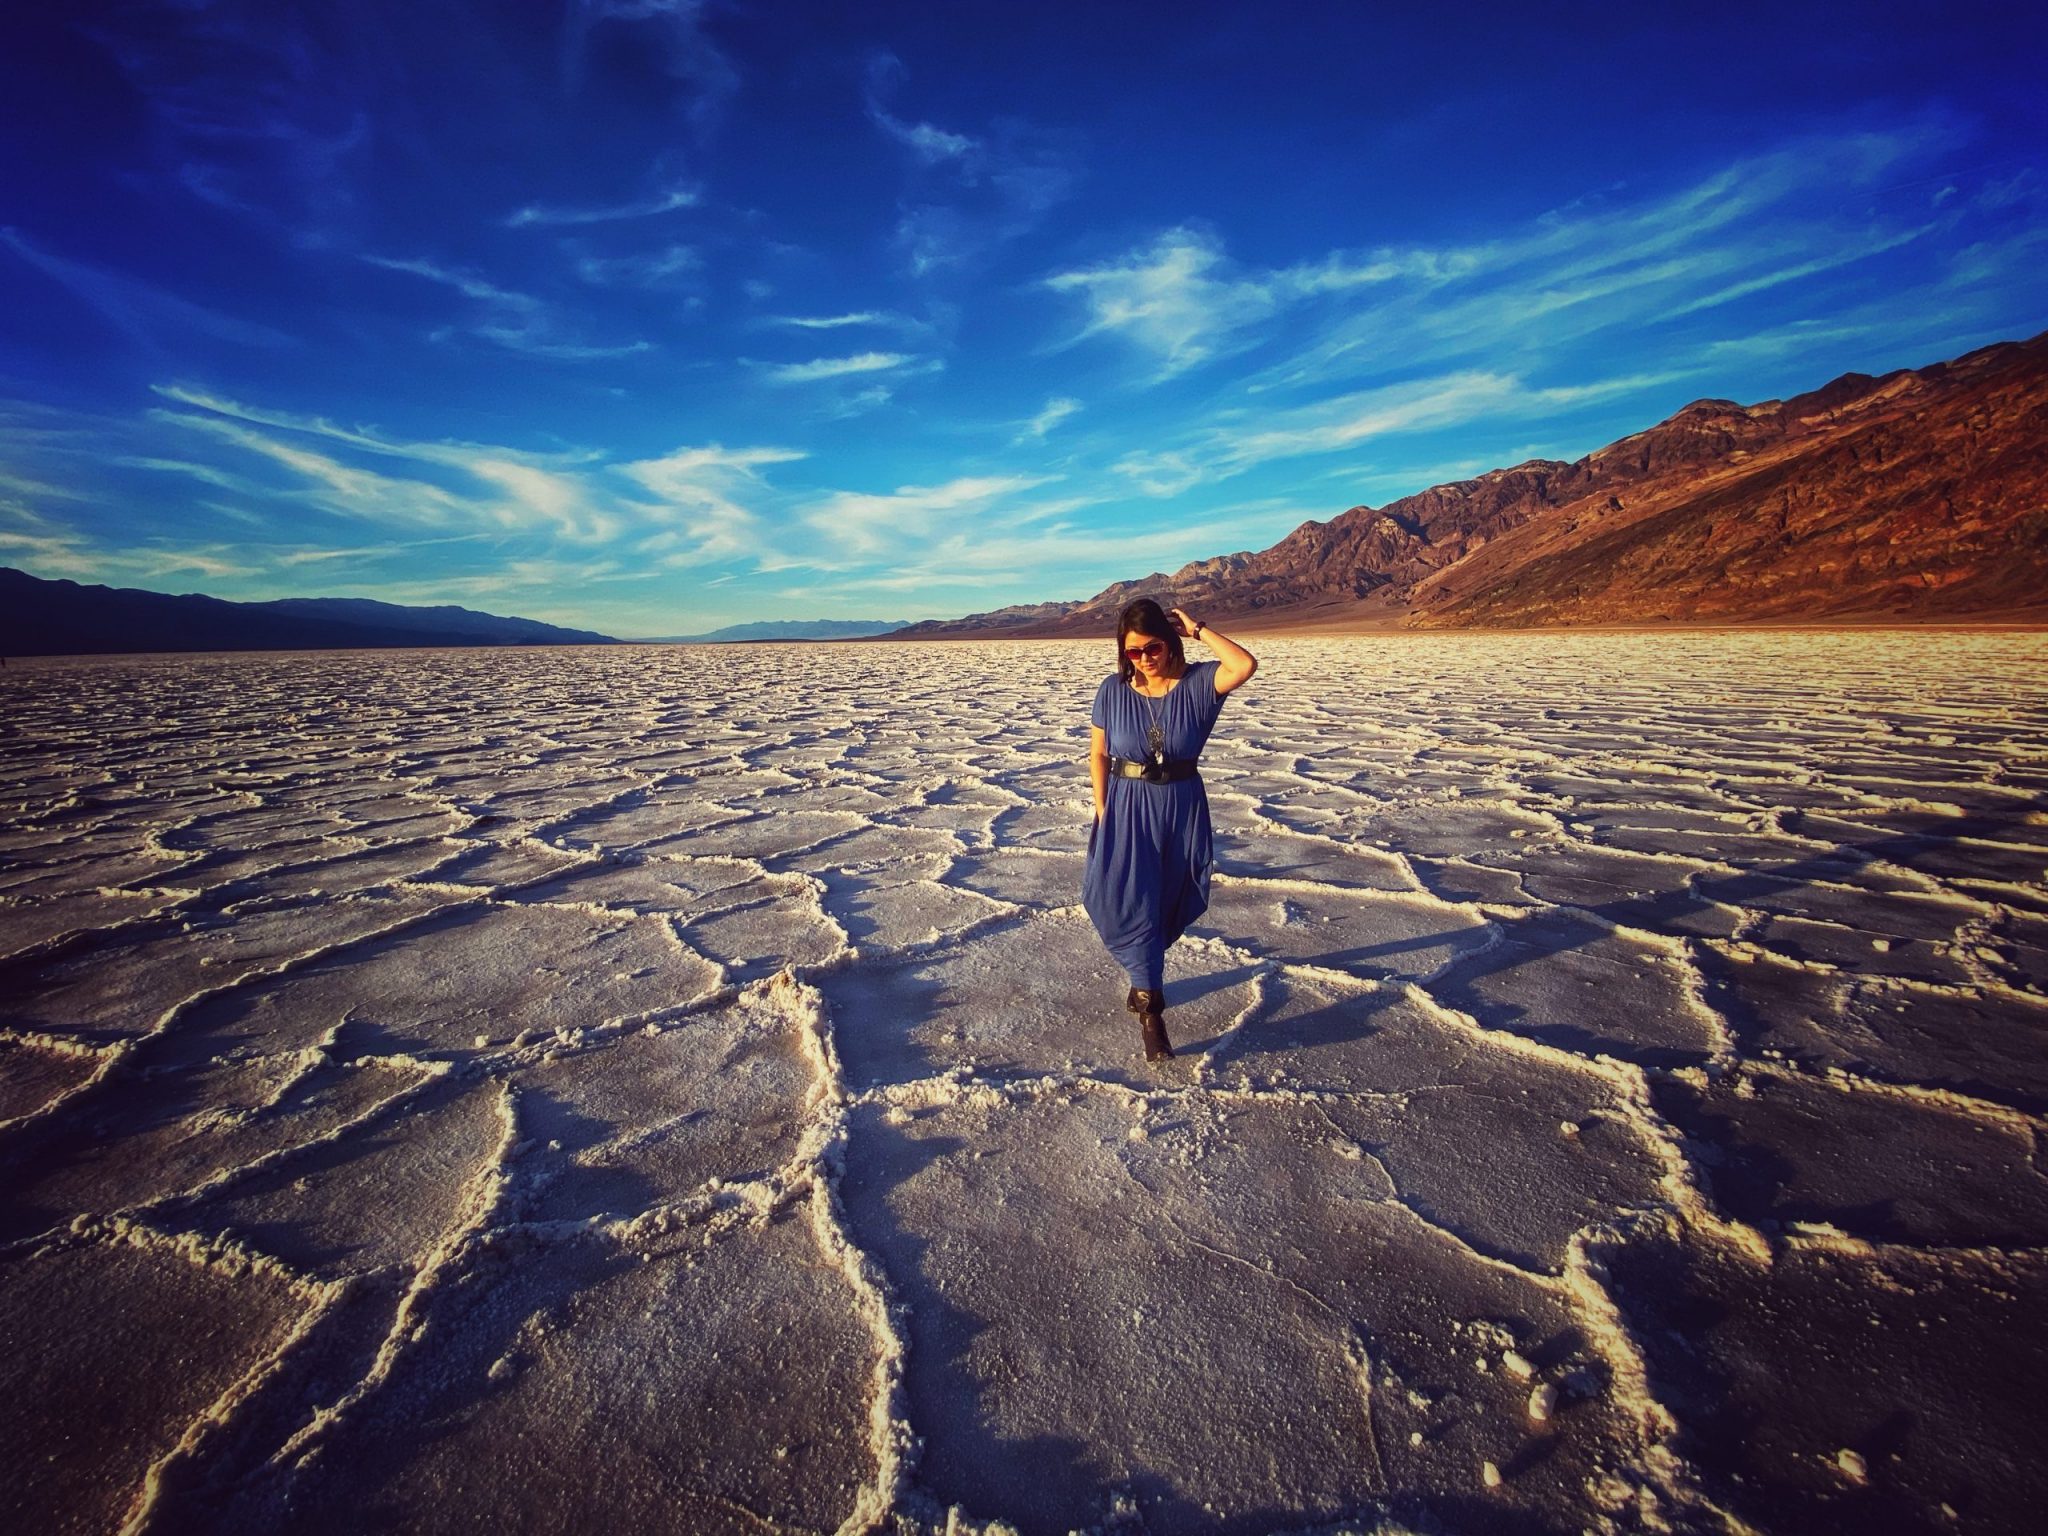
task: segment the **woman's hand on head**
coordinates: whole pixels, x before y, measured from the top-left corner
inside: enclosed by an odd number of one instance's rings
[[[1180,608],[1171,608],[1166,611],[1174,623],[1178,633],[1185,638],[1194,638],[1196,629],[1195,622]]]

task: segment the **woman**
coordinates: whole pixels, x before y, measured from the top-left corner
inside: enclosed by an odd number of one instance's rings
[[[1164,610],[1152,599],[1140,599],[1123,608],[1117,623],[1118,671],[1100,684],[1093,704],[1090,763],[1095,809],[1084,878],[1084,906],[1105,946],[1131,977],[1125,1006],[1140,1017],[1146,1059],[1157,1062],[1174,1054],[1164,1026],[1163,952],[1206,909],[1213,856],[1210,813],[1195,762],[1217,718],[1224,697],[1254,675],[1258,662],[1240,646],[1177,609]],[[1190,666],[1185,659],[1182,637],[1203,639],[1221,658]]]

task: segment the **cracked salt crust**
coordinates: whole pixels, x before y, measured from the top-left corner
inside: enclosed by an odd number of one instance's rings
[[[764,699],[749,648],[99,660],[25,665],[0,677],[22,734],[0,839],[0,1176],[4,1401],[80,1382],[115,1412],[16,1415],[2,1493],[53,1529],[242,1530],[355,1521],[903,1532],[1467,1528],[1792,1532],[1862,1518],[2022,1530],[2043,1495],[2031,1361],[2048,1352],[2041,1030],[2048,1025],[2048,658],[2034,637],[1857,633],[1274,640],[1204,756],[1220,855],[1211,911],[1168,960],[1176,1062],[1146,1067],[1115,976],[1076,905],[1087,821],[1085,702],[1106,662],[1095,644],[980,646],[992,683],[961,690],[958,646],[778,648],[785,685]]]

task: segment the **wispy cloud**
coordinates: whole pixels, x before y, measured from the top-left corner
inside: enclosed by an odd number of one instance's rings
[[[1589,386],[1554,391],[1526,389],[1515,375],[1473,370],[1358,391],[1290,410],[1260,410],[1241,421],[1212,427],[1205,444],[1211,464],[1231,473],[1268,460],[1352,449],[1374,438],[1446,427],[1478,419],[1553,409],[1588,398]],[[1630,379],[1605,386],[1608,394],[1641,387],[1644,381]]]
[[[307,416],[256,408],[185,386],[160,386],[159,394],[195,410],[157,413],[167,423],[222,439],[294,470],[311,484],[297,491],[335,513],[387,525],[545,531],[579,544],[639,539],[642,552],[664,557],[669,564],[746,556],[764,547],[769,535],[756,505],[773,500],[762,471],[808,457],[803,449],[777,446],[685,446],[662,456],[614,463],[589,452],[540,454],[494,445],[447,441],[410,441]],[[291,439],[303,439],[410,465],[411,475],[381,475]]]
[[[921,277],[967,263],[1031,230],[1045,213],[1069,195],[1077,177],[1071,153],[1051,136],[1015,119],[999,119],[984,136],[905,116],[891,107],[907,73],[898,58],[882,52],[868,62],[865,99],[868,116],[887,138],[904,150],[909,161],[906,194],[898,216],[895,241],[913,275]]]
[[[924,166],[971,161],[983,151],[983,143],[972,135],[897,116],[887,104],[888,98],[894,94],[905,74],[901,61],[891,54],[881,53],[870,58],[867,74],[865,103],[869,117],[885,135],[908,151],[915,161]]]
[[[117,548],[100,545],[77,530],[37,521],[41,531],[0,530],[0,563],[19,561],[36,569],[31,573],[89,580],[157,581],[180,575],[219,579],[254,575],[259,569],[239,547],[217,542],[188,545],[157,539]]]
[[[1922,224],[1912,228],[1847,245],[1827,254],[1795,262],[1744,278],[1687,301],[1666,311],[1669,319],[1729,304],[1752,295],[1864,260],[1921,239],[1932,231],[1934,225]]]
[[[0,563],[18,563],[36,568],[30,574],[48,574],[75,579],[97,576],[104,568],[101,560],[90,552],[80,536],[70,533],[40,533],[0,529]]]
[[[141,577],[148,580],[183,573],[218,579],[254,575],[260,567],[248,563],[233,547],[216,544],[203,547],[144,549],[132,552],[131,558],[138,563]]]
[[[496,446],[448,442],[408,442],[289,413],[260,410],[183,386],[162,386],[158,393],[192,410],[155,410],[151,415],[162,423],[236,446],[293,474],[292,497],[336,516],[386,526],[442,529],[483,526],[509,531],[543,530],[575,542],[600,542],[614,538],[633,520],[631,510],[594,481],[581,455],[538,455]],[[404,463],[409,473],[391,474],[339,457],[334,448]]]
[[[518,208],[504,220],[507,228],[582,226],[644,219],[696,206],[702,195],[694,186],[675,185],[641,198],[614,204],[573,206],[535,203]]]
[[[24,475],[0,464],[0,493],[10,498],[27,497],[42,500],[54,499],[75,501],[87,499],[84,493],[75,488]]]
[[[531,356],[564,361],[588,361],[621,358],[652,351],[652,343],[644,340],[613,344],[593,344],[546,340],[527,328],[484,324],[474,328],[475,334],[504,347]]]
[[[366,255],[360,259],[375,267],[415,276],[452,289],[480,307],[464,328],[468,333],[514,351],[550,359],[580,361],[622,357],[651,350],[651,343],[641,340],[618,344],[590,344],[561,335],[560,321],[542,301],[531,295],[503,288],[475,274],[419,259],[400,259]]]
[[[1532,386],[1515,372],[1465,370],[1355,391],[1293,407],[1233,408],[1216,412],[1167,446],[1126,454],[1109,467],[1147,497],[1171,498],[1208,483],[1237,476],[1267,462],[1356,450],[1376,440],[1394,440],[1476,422],[1541,421],[1596,402],[1645,393],[1697,370],[1691,366],[1644,374],[1619,375],[1571,385]]]
[[[246,477],[233,474],[213,464],[149,455],[116,456],[111,462],[121,467],[143,469],[188,477],[222,490],[243,494],[261,494],[261,488]]]
[[[0,227],[0,244],[50,280],[63,287],[136,342],[156,350],[195,334],[242,345],[269,348],[292,344],[292,338],[281,331],[203,306],[132,277],[56,255],[38,245],[14,227]]]
[[[1629,199],[1613,194],[1568,205],[1489,241],[1446,248],[1400,247],[1338,252],[1285,267],[1250,269],[1233,262],[1214,233],[1186,226],[1172,228],[1122,256],[1053,273],[1045,288],[1081,301],[1084,324],[1061,343],[1114,336],[1148,361],[1154,383],[1265,344],[1294,341],[1297,349],[1248,381],[1253,388],[1296,388],[1397,367],[1554,346],[1622,326],[1661,325],[1776,288],[1806,282],[1921,240],[1943,227],[1942,219],[1887,219],[1843,196],[1846,190],[1871,187],[1946,140],[1939,124],[1912,124],[1891,132],[1816,137],[1745,159],[1662,195]]]
[[[131,165],[152,183],[152,202],[166,185],[176,185],[214,210],[225,210],[304,250],[322,247],[359,215],[372,168],[371,145],[389,148],[391,123],[377,123],[367,61],[356,34],[335,31],[313,16],[286,9],[205,5],[96,15],[89,25],[91,43],[125,78],[122,114],[135,113],[134,142],[147,145],[148,160]],[[387,173],[392,162],[380,155],[374,167]]]
[[[532,296],[502,288],[477,275],[449,268],[423,259],[383,257],[365,254],[361,259],[367,264],[382,269],[416,276],[453,289],[467,298],[519,312],[537,312],[541,307],[540,301]]]
[[[152,413],[161,421],[235,445],[297,475],[298,500],[333,515],[385,525],[444,527],[469,515],[472,509],[458,496],[442,486],[414,478],[387,475],[361,466],[347,464],[329,454],[275,437],[231,419],[188,413],[161,411]]]
[[[828,550],[856,560],[872,559],[896,550],[921,546],[945,529],[960,534],[976,529],[999,502],[1048,482],[1047,476],[1000,475],[960,477],[936,486],[903,486],[890,493],[835,492],[801,511],[800,518],[823,541]],[[812,563],[794,554],[783,563],[791,565]]]
[[[661,288],[675,279],[699,271],[703,265],[702,257],[690,246],[672,244],[660,251],[620,256],[583,256],[576,261],[576,272],[583,281],[598,286],[615,287]]]
[[[893,551],[886,568],[874,570],[872,561],[849,570],[833,569],[829,580],[778,586],[776,595],[785,600],[829,601],[862,593],[918,593],[931,611],[964,612],[1052,595],[1073,596],[1102,581],[1100,571],[1117,571],[1121,580],[1148,570],[1170,571],[1192,559],[1268,545],[1309,516],[1297,508],[1260,505],[1221,519],[1184,521],[1127,532],[1060,523],[1044,529],[1021,526],[1021,519],[1002,518],[995,527],[955,528]]]
[[[889,136],[910,150],[923,164],[932,165],[951,160],[964,160],[980,150],[980,142],[971,136],[941,129],[929,123],[903,121],[876,107],[873,117]]]
[[[1126,478],[1147,496],[1161,498],[1176,496],[1198,485],[1208,474],[1185,454],[1174,452],[1140,452],[1126,454],[1110,466],[1113,472]]]
[[[773,316],[764,318],[764,324],[807,330],[828,330],[862,326],[903,326],[909,324],[907,317],[879,311],[860,311],[828,316]]]
[[[715,445],[680,449],[658,458],[619,465],[619,473],[657,498],[649,510],[663,526],[640,542],[639,551],[669,566],[762,554],[768,542],[763,519],[752,504],[767,493],[760,471],[767,466],[795,462],[806,457],[804,451],[777,447],[730,449]]]
[[[1049,290],[1078,295],[1088,307],[1089,320],[1074,342],[1105,333],[1118,333],[1157,360],[1157,379],[1169,378],[1210,359],[1249,328],[1273,314],[1280,301],[1273,284],[1228,276],[1226,258],[1214,237],[1187,227],[1163,232],[1149,247],[1100,265],[1055,274],[1044,281]]]
[[[1070,397],[1051,398],[1042,409],[1025,424],[1015,441],[1019,443],[1044,441],[1047,435],[1062,423],[1082,410],[1081,402]]]
[[[808,457],[802,448],[762,445],[681,447],[656,457],[620,460],[582,451],[545,454],[496,445],[442,440],[414,441],[313,416],[253,407],[187,386],[159,386],[158,393],[174,404],[150,413],[153,422],[198,441],[212,441],[273,469],[273,477],[223,473],[261,503],[320,513],[404,536],[370,542],[297,544],[272,556],[271,567],[281,572],[334,562],[396,559],[427,545],[480,539],[550,540],[558,549],[584,549],[573,557],[579,581],[630,581],[653,573],[779,559],[790,496],[769,484],[767,471]],[[601,571],[587,552],[595,546],[620,562],[615,570]],[[158,467],[187,474],[198,461],[163,458]]]
[[[927,367],[934,366],[908,354],[888,352],[868,352],[849,356],[813,359],[805,362],[775,364],[756,362],[751,363],[768,382],[780,384],[798,384],[849,376],[893,371],[916,365]]]

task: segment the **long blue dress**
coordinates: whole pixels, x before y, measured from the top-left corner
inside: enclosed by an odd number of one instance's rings
[[[1163,991],[1164,951],[1207,909],[1214,856],[1209,807],[1200,774],[1173,783],[1152,783],[1111,774],[1104,813],[1091,832],[1084,876],[1083,905],[1106,947],[1138,988]],[[1214,688],[1219,664],[1214,660],[1192,664],[1164,697],[1150,701],[1116,675],[1109,676],[1097,689],[1091,722],[1106,732],[1109,751],[1116,757],[1138,760],[1148,757],[1148,731],[1155,718],[1165,731],[1165,755],[1172,760],[1198,757],[1216,721],[1224,699]]]

